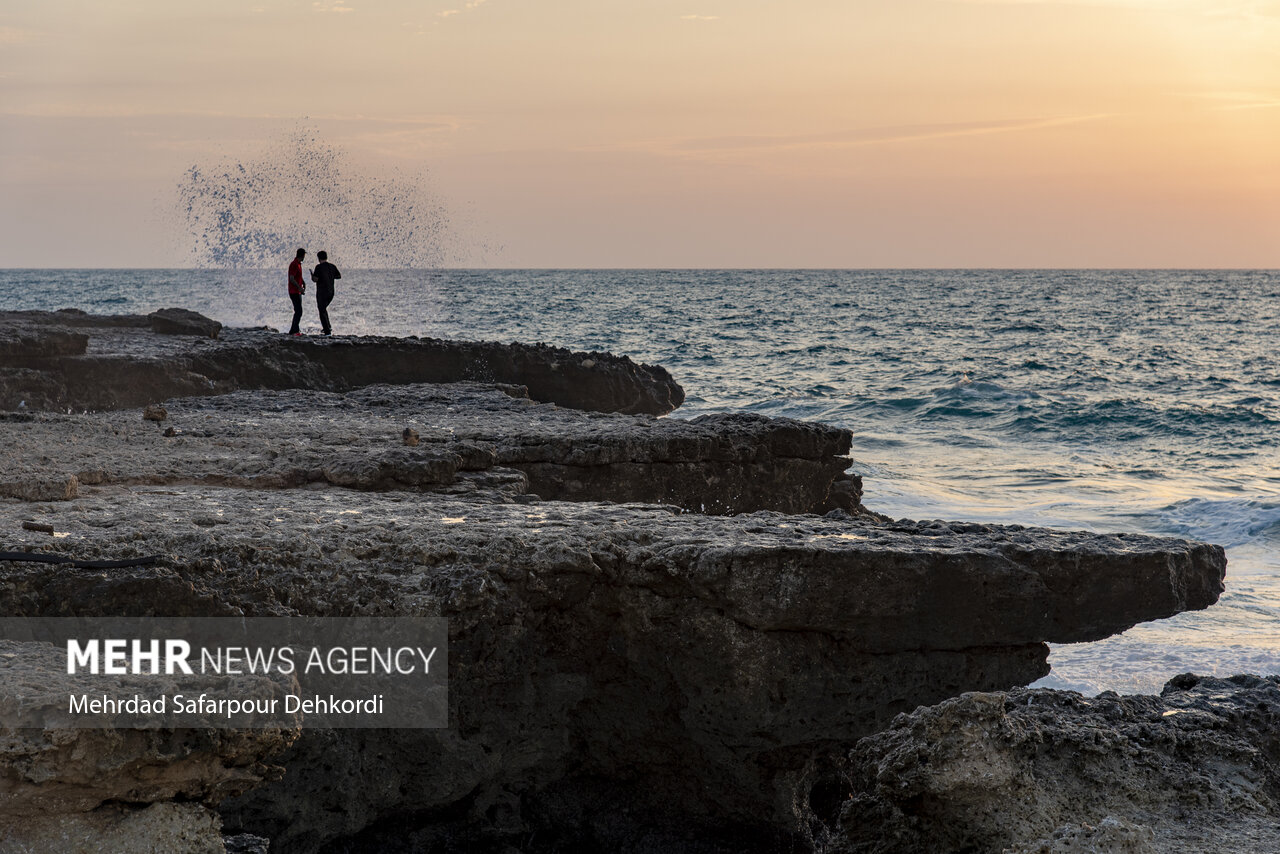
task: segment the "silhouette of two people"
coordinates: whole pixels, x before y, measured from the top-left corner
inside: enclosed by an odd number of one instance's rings
[[[341,274],[337,267],[327,261],[327,252],[321,251],[316,254],[320,263],[311,271],[310,278],[316,286],[316,301],[323,334],[328,335],[333,334],[327,309],[334,297],[334,281],[341,278]],[[294,310],[289,335],[300,335],[300,322],[302,314],[302,297],[306,291],[306,285],[302,273],[302,261],[307,254],[305,249],[298,248],[295,259],[289,265],[287,274],[288,292]]]

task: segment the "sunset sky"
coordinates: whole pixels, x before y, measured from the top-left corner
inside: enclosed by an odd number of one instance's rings
[[[521,267],[1280,267],[1280,3],[1215,0],[1003,0],[114,0],[0,0],[0,267],[166,266],[183,263],[183,236],[174,224],[171,197],[188,166],[258,156],[293,127],[311,127],[369,173],[425,170],[451,217],[450,264]]]

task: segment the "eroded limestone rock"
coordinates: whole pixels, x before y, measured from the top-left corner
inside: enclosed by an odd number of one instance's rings
[[[146,804],[106,804],[91,810],[70,813],[60,812],[30,813],[4,817],[4,826],[0,831],[0,849],[9,854],[101,854],[222,854],[226,851],[220,831],[221,820],[215,811],[200,804],[165,801]]]
[[[178,335],[189,335],[217,339],[222,328],[222,324],[193,311],[180,308],[168,308],[155,311],[148,315],[149,326],[151,330],[159,334]]]
[[[848,757],[849,798],[839,802],[835,835],[821,850],[827,854],[929,854],[962,850],[1049,854],[1068,851],[1177,852],[1196,854],[1243,851],[1274,854],[1280,846],[1280,677],[1202,678],[1188,675],[1171,680],[1159,697],[1104,694],[1090,700],[1072,692],[1033,690],[967,694],[898,718],[889,729],[863,739]]]
[[[404,815],[442,815],[431,831],[456,840],[511,839],[553,827],[585,846],[628,846],[654,828],[669,832],[692,820],[709,839],[747,837],[807,846],[812,780],[834,752],[889,723],[893,715],[971,689],[991,690],[1026,683],[1046,672],[1044,642],[1100,637],[1141,621],[1211,604],[1220,592],[1224,561],[1219,548],[1172,539],[1066,533],[998,526],[826,519],[769,513],[707,518],[655,506],[582,503],[497,504],[434,494],[296,490],[270,491],[168,486],[104,487],[72,504],[49,504],[44,517],[69,536],[29,544],[82,557],[129,557],[145,549],[168,556],[159,566],[102,572],[28,563],[0,564],[0,611],[30,614],[414,614],[446,616],[450,624],[450,726],[449,730],[306,732],[281,760],[290,770],[283,779],[223,805],[228,827],[268,836],[283,851],[314,851],[337,840],[363,838],[371,850],[397,850]],[[26,507],[0,503],[0,529]]]
[[[281,775],[284,769],[270,761],[298,736],[298,729],[223,730],[209,729],[81,729],[65,727],[68,696],[96,689],[99,683],[65,673],[66,657],[53,648],[0,641],[0,679],[5,687],[2,702],[5,722],[24,722],[19,728],[0,729],[0,851],[10,854],[117,852],[124,854],[222,854],[221,821],[214,808],[221,801]],[[171,686],[171,677],[158,676],[137,680],[140,688],[161,693]],[[31,728],[26,723],[39,720],[45,728]]]
[[[74,474],[58,475],[49,475],[36,468],[14,480],[0,481],[0,497],[14,498],[30,502],[67,501],[75,498],[79,493],[79,480]]]
[[[88,335],[61,328],[53,328],[37,323],[15,321],[0,324],[0,357],[15,361],[28,359],[80,355],[86,351]]]
[[[247,389],[306,389],[341,391],[377,383],[441,383],[465,381],[524,385],[533,399],[586,410],[659,414],[670,412],[683,402],[684,392],[665,369],[606,353],[577,353],[553,346],[409,338],[363,337],[297,338],[264,330],[222,329],[216,322],[182,309],[165,309],[147,316],[97,316],[74,310],[0,312],[0,354],[7,357],[0,367],[0,409],[32,408],[59,411],[134,408],[158,400]]]
[[[165,402],[170,434],[116,412],[90,415],[0,413],[9,441],[0,446],[0,464],[14,484],[44,482],[55,472],[99,483],[200,483],[281,489],[319,482],[359,489],[452,489],[463,472],[523,473],[529,491],[545,499],[665,503],[700,512],[721,514],[766,509],[788,512],[823,512],[836,506],[859,513],[860,482],[843,476],[852,434],[839,427],[752,415],[710,416],[689,420],[588,412],[533,402],[518,389],[457,383],[440,385],[376,385],[341,393],[305,391],[240,392],[209,398],[186,398]],[[48,501],[49,490],[13,487],[6,494]],[[405,445],[406,429],[417,444]]]

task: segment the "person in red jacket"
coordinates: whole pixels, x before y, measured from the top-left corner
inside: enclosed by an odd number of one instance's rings
[[[288,291],[294,310],[291,327],[289,331],[290,335],[300,335],[299,325],[302,313],[302,296],[305,292],[305,283],[303,279],[301,262],[306,255],[306,249],[298,248],[295,259],[288,266]]]

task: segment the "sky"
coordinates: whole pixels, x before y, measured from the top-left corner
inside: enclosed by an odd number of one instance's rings
[[[1280,267],[1280,1],[1184,0],[133,0],[0,0],[0,267],[160,267],[190,264],[189,242],[174,197],[187,169],[270,156],[282,137],[302,127],[339,151],[356,175],[422,175],[448,217],[442,264],[505,267]]]

